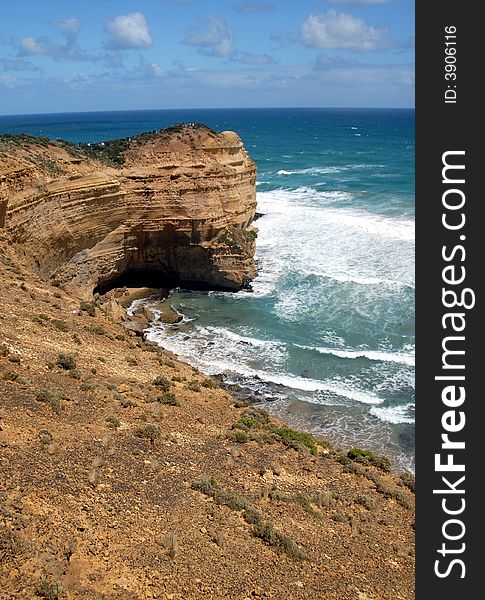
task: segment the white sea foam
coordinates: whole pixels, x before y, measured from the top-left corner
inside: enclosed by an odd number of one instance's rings
[[[373,393],[369,391],[363,391],[338,380],[331,380],[322,381],[292,376],[286,375],[271,374],[258,372],[258,376],[264,381],[281,385],[293,389],[312,392],[328,392],[360,403],[369,404],[381,404],[384,400]],[[312,402],[320,403],[317,395],[305,400]]]
[[[379,364],[374,369],[376,383],[374,387],[376,393],[381,394],[386,396],[398,393],[404,389],[414,390],[415,386],[415,377],[414,370],[408,369],[400,369],[396,371],[395,369],[386,369],[385,365]]]
[[[286,170],[282,169],[277,172],[277,175],[310,175],[329,174],[338,173],[347,170],[346,166],[340,167],[331,166],[327,167],[314,167],[302,169],[290,170]]]
[[[410,403],[401,405],[384,407],[373,407],[370,409],[370,413],[385,422],[396,424],[401,424],[405,423],[412,424],[415,422],[414,413],[414,404]]]
[[[263,340],[252,337],[244,336],[238,334],[225,328],[209,326],[204,329],[216,337],[222,336],[236,343],[243,343],[258,348],[269,348],[274,349],[278,348],[280,349],[285,347],[285,344],[281,342],[268,340]]]
[[[173,351],[191,364],[210,374],[214,374],[224,372],[228,373],[232,372],[243,378],[281,386],[295,391],[329,393],[360,403],[369,404],[380,404],[385,400],[370,391],[359,390],[354,384],[337,379],[319,380],[255,368],[245,364],[239,348],[230,347],[225,341],[232,338],[236,344],[246,340],[260,352],[263,349],[279,352],[281,344],[236,335],[221,328],[199,328],[195,337],[193,333],[189,340],[184,340],[181,334],[167,335],[167,328],[163,326],[153,328],[147,333],[147,338],[157,343],[163,348]],[[214,338],[207,335],[223,332],[226,339],[222,344],[210,345]],[[306,401],[322,403],[322,396],[318,395],[314,397],[305,397]],[[273,367],[277,365],[277,360],[272,362]]]
[[[261,272],[265,280],[266,293],[271,293],[271,286],[267,282],[275,282],[279,276],[290,268],[297,273],[330,278],[340,282],[350,282],[365,285],[406,286],[414,288],[414,221],[371,213],[362,209],[338,205],[345,201],[351,201],[352,195],[338,190],[318,191],[306,186],[293,190],[280,189],[258,193],[258,207],[265,214],[257,223],[260,232],[257,248],[257,257],[261,262]],[[261,279],[254,281],[254,289],[258,292]]]
[[[146,304],[146,298],[142,298],[133,301],[126,311],[129,316],[133,316],[136,311]]]
[[[354,359],[361,358],[366,358],[373,361],[388,362],[412,366],[414,366],[415,362],[414,355],[402,353],[367,350],[347,350],[319,347],[307,346],[295,344],[302,349],[312,350],[324,355],[333,355],[342,358]]]
[[[335,174],[347,171],[354,170],[384,168],[386,165],[378,164],[346,164],[348,165],[335,166],[313,167],[291,170],[283,169],[277,170],[277,175],[281,176],[300,175],[314,175]],[[353,134],[357,136],[361,134]]]
[[[411,289],[415,289],[414,285],[390,279],[374,277],[370,277],[347,274],[336,274],[320,273],[309,270],[303,269],[300,272],[305,275],[318,275],[343,283],[354,283],[362,285],[384,285],[390,287],[407,287]]]
[[[405,241],[414,241],[415,233],[415,221],[399,219],[368,213],[362,210],[356,209],[347,209],[343,208],[338,210],[332,209],[325,211],[325,217],[328,223],[340,225],[369,233],[376,236],[388,237]]]

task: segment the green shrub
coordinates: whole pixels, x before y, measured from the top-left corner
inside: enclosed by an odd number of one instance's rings
[[[249,437],[246,432],[240,431],[235,431],[228,434],[228,438],[235,442],[239,443],[243,443],[248,442],[250,438]]]
[[[312,435],[304,432],[300,432],[286,427],[272,427],[272,433],[276,434],[284,445],[300,450],[307,448],[313,455],[317,455],[317,449],[315,441]]]
[[[52,325],[57,329],[62,332],[68,332],[69,328],[65,321],[55,319],[51,321]]]
[[[320,507],[324,507],[329,508],[331,505],[333,498],[332,492],[326,491],[322,491],[324,492],[319,492],[312,497],[311,502],[316,505]]]
[[[137,406],[136,402],[129,398],[125,398],[123,395],[120,399],[120,403],[123,408],[127,408]]]
[[[373,466],[384,472],[390,472],[391,468],[391,463],[387,457],[374,454],[371,450],[365,450],[358,448],[353,448],[348,451],[347,456],[350,459],[365,465]]]
[[[247,407],[249,406],[249,402],[245,400],[235,400],[234,403],[234,407],[237,408],[242,408]]]
[[[60,414],[61,410],[61,401],[59,397],[55,396],[51,398],[50,404],[51,408],[54,413],[59,414]]]
[[[105,328],[99,325],[96,325],[89,328],[89,330],[93,333],[100,336],[106,336],[109,334],[108,333]]]
[[[413,474],[405,472],[400,475],[400,479],[403,485],[409,489],[414,493],[415,493],[415,478]]]
[[[46,429],[42,429],[38,432],[38,436],[40,441],[43,445],[47,445],[51,443],[53,440],[53,436],[51,432]]]
[[[307,557],[305,554],[293,540],[288,536],[276,530],[270,522],[263,522],[255,526],[254,536],[259,538],[268,545],[275,547],[289,556],[302,559]]]
[[[269,414],[266,410],[257,408],[251,408],[247,410],[233,426],[234,429],[243,431],[234,431],[228,436],[237,442],[239,437],[241,441],[255,440],[261,443],[272,443],[278,441],[289,447],[302,451],[308,451],[315,455],[317,454],[317,449],[316,442],[312,435],[286,427],[280,427],[271,422]]]
[[[75,358],[71,355],[61,354],[59,354],[56,361],[57,366],[63,369],[68,370],[72,370],[76,369],[76,362]]]
[[[36,391],[36,400],[40,402],[50,403],[55,398],[62,399],[64,396],[64,391],[60,388],[55,387],[51,388],[42,388]]]
[[[220,387],[220,383],[216,380],[212,378],[207,378],[201,383],[202,387],[208,388],[211,389],[215,389]]]
[[[199,382],[195,380],[190,380],[192,381],[188,382],[187,387],[189,390],[196,392],[200,392],[201,391],[201,387]]]
[[[82,312],[86,312],[89,316],[94,317],[96,314],[96,308],[94,303],[85,301],[81,301],[80,305],[80,309]]]
[[[376,486],[376,490],[386,498],[389,499],[393,499],[399,503],[399,504],[405,508],[409,508],[409,504],[404,494],[399,490],[393,490],[387,487],[381,482],[377,482]]]
[[[267,544],[273,546],[292,557],[305,558],[303,551],[297,546],[293,540],[284,534],[274,529],[271,523],[264,521],[262,516],[251,503],[244,498],[232,492],[221,487],[215,478],[203,478],[192,483],[192,488],[208,496],[213,498],[215,503],[226,506],[235,511],[243,511],[243,517],[247,523],[254,526],[253,535],[261,539]]]
[[[250,416],[242,416],[239,420],[234,427],[248,431],[248,430],[253,429],[260,429],[263,425],[256,419]]]
[[[348,518],[341,510],[337,510],[332,517],[335,522],[338,522],[343,523],[348,522]]]
[[[315,514],[314,510],[311,506],[310,499],[304,494],[300,492],[294,495],[285,493],[280,490],[276,488],[272,488],[268,493],[268,497],[270,500],[279,501],[298,504],[302,506],[306,511],[310,513]]]
[[[262,524],[263,518],[260,512],[253,507],[249,507],[244,510],[243,517],[245,521],[249,524],[258,526]]]
[[[42,577],[37,587],[36,594],[37,596],[46,600],[58,600],[62,592],[62,587],[59,581],[52,582],[46,577]]]
[[[159,387],[164,391],[168,391],[171,386],[171,381],[162,375],[158,376],[157,376],[153,382],[153,385]]]
[[[80,385],[80,390],[83,391],[90,391],[96,388],[96,385],[92,383],[85,382]]]
[[[8,371],[4,373],[2,377],[5,381],[17,381],[18,377],[19,377],[18,373],[17,373],[13,371]]]
[[[121,424],[118,418],[114,415],[108,415],[105,419],[105,421],[108,425],[108,427],[113,428],[118,428]]]
[[[162,395],[158,396],[157,397],[157,401],[161,403],[162,404],[164,404],[172,406],[180,406],[180,403],[174,393],[169,391],[165,391]]]
[[[170,558],[174,558],[176,555],[178,551],[179,547],[177,537],[174,533],[172,533],[165,538],[164,544],[168,550],[168,554]]]
[[[139,427],[135,430],[135,434],[137,437],[149,439],[152,445],[156,439],[161,435],[160,427],[156,424],[150,424],[148,423]]]
[[[358,497],[356,501],[365,508],[370,511],[372,511],[376,508],[376,504],[374,500],[370,496],[366,495],[362,495]]]

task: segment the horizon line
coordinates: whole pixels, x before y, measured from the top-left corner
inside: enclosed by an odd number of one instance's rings
[[[299,110],[303,109],[338,110],[415,110],[415,107],[401,107],[397,106],[393,107],[385,106],[363,106],[359,107],[355,106],[292,106],[259,106],[257,107],[203,107],[161,108],[139,109],[92,110],[64,111],[57,112],[21,113],[16,113],[0,114],[0,118],[5,117],[37,116],[46,115],[92,114],[101,113],[141,112],[178,111],[206,111],[229,110]]]

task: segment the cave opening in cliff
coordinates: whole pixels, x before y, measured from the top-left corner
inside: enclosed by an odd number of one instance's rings
[[[93,294],[98,294],[103,295],[113,289],[126,287],[133,288],[173,289],[179,287],[190,290],[215,291],[227,291],[227,288],[219,287],[201,282],[184,280],[160,270],[148,269],[127,269],[116,277],[99,283],[93,290]]]

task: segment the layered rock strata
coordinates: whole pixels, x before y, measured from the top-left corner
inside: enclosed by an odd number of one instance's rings
[[[25,136],[0,136],[0,227],[6,231],[11,242],[21,248],[43,278],[57,281],[84,296],[96,289],[106,289],[125,276],[151,277],[162,287],[168,281],[227,289],[240,289],[256,276],[254,261],[256,230],[251,224],[255,216],[256,200],[255,188],[256,168],[236,133],[230,132],[217,133],[202,125],[185,125],[129,139],[84,147]]]

